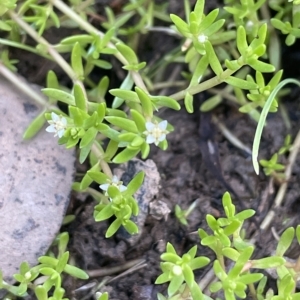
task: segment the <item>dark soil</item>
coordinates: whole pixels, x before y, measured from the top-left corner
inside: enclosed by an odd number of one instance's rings
[[[244,223],[249,237],[254,234],[258,234],[256,256],[263,257],[275,250],[276,241],[270,229],[260,233],[257,228],[272,206],[278,187],[276,183],[270,183],[270,179],[261,172],[259,176],[255,175],[252,165],[250,155],[235,147],[222,135],[220,131],[210,120],[211,115],[201,115],[198,110],[193,114],[189,114],[183,109],[179,112],[165,110],[160,116],[167,120],[175,127],[175,131],[168,135],[169,148],[164,152],[153,146],[150,157],[156,164],[161,176],[160,191],[155,200],[160,200],[166,203],[172,213],[159,221],[149,214],[144,225],[142,237],[133,245],[118,235],[109,239],[102,238],[110,222],[96,223],[93,218],[93,210],[96,203],[91,198],[73,193],[68,214],[76,214],[76,220],[61,230],[70,232],[69,250],[76,265],[88,271],[95,270],[105,271],[106,276],[95,277],[85,282],[66,277],[65,286],[68,296],[73,299],[93,299],[92,295],[85,297],[95,287],[102,283],[100,291],[108,291],[112,300],[146,300],[157,299],[156,293],[165,291],[166,285],[157,286],[153,284],[160,273],[160,256],[164,251],[167,242],[171,242],[180,255],[184,253],[194,245],[198,244],[198,255],[206,255],[213,258],[212,253],[200,245],[197,231],[200,227],[206,229],[205,214],[211,214],[216,217],[223,215],[221,200],[223,194],[229,187],[238,211],[245,208],[257,209],[256,217],[250,222]],[[286,129],[280,112],[269,116],[268,125],[264,130],[259,157],[267,159],[282,146],[284,137],[290,132],[294,139],[300,125],[298,97],[299,90],[295,90],[281,101],[292,123],[291,130]],[[233,134],[251,149],[256,125],[249,117],[238,112],[236,107],[225,102],[222,106],[212,112]],[[283,220],[291,220],[286,227],[298,225],[300,190],[299,184],[300,168],[299,158],[294,167],[284,203],[272,224],[275,231],[280,234],[284,229]],[[139,51],[145,60],[155,62],[166,52],[178,46],[178,39],[157,34],[151,34],[146,37],[140,37],[144,44],[139,44]],[[53,68],[52,63],[42,63],[43,68],[32,56],[27,56],[25,65],[19,64],[19,71],[32,82],[42,84],[49,68]],[[207,156],[203,144],[203,138],[199,134],[199,126],[202,122],[206,122],[210,137],[219,153],[220,165]],[[198,205],[189,217],[187,227],[181,225],[174,215],[174,208],[176,204],[185,209],[198,198]],[[143,261],[142,267],[128,271],[113,271],[116,266],[121,266],[137,259]],[[181,1],[170,1],[170,11],[183,11],[182,7],[177,4]],[[201,279],[211,267],[211,265],[196,273],[197,281]],[[111,1],[114,10],[118,10],[123,1]],[[195,99],[199,102],[208,97],[206,93]],[[112,73],[108,73],[117,82],[120,78]],[[210,6],[216,6],[215,1],[209,1]],[[36,69],[41,70],[37,80],[36,73]],[[28,70],[28,61],[32,67]],[[81,170],[89,166],[80,166]],[[102,9],[100,1],[97,5]],[[104,76],[99,73],[94,76]],[[299,76],[299,72],[292,75]],[[164,74],[167,79],[168,73]],[[62,78],[64,83],[67,79]]]

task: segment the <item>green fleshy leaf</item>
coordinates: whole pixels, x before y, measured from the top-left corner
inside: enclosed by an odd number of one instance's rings
[[[225,20],[223,19],[221,19],[217,21],[211,25],[206,29],[205,29],[203,33],[208,36],[210,36],[214,34],[222,28],[225,22]]]
[[[126,148],[121,152],[113,159],[113,163],[117,163],[118,164],[126,162],[135,157],[140,151],[140,149],[130,149]]]
[[[135,133],[129,132],[123,132],[125,133],[121,133],[119,136],[119,139],[122,141],[128,142],[132,142],[137,135]]]
[[[213,109],[219,105],[222,101],[222,97],[219,94],[212,97],[211,97],[203,102],[200,107],[200,111],[205,112],[207,112]]]
[[[104,221],[104,220],[108,219],[114,215],[114,209],[113,211],[112,206],[113,205],[109,204],[105,206],[100,212],[96,214],[95,219],[96,222]]]
[[[27,128],[23,135],[23,138],[26,140],[31,138],[35,136],[40,130],[44,125],[46,121],[44,114],[45,114],[45,111],[42,111],[30,124]]]
[[[137,135],[130,144],[130,146],[135,147],[136,147],[140,148],[143,143],[145,142],[144,138],[141,137]]]
[[[138,95],[137,97],[137,93],[129,90],[117,89],[112,89],[108,92],[117,98],[123,99],[123,100],[127,101],[131,102],[130,101],[139,103],[140,101]],[[115,108],[119,107],[119,105],[116,107],[117,106],[112,107]]]
[[[195,258],[188,264],[192,270],[194,270],[202,268],[208,264],[209,264],[210,260],[209,258],[202,256],[201,257],[197,257]]]
[[[147,117],[152,118],[153,114],[153,107],[151,99],[149,94],[148,94],[140,88],[136,87],[135,90],[138,96],[142,106],[144,114]]]
[[[172,278],[168,287],[168,294],[170,297],[174,295],[178,290],[182,284],[184,280],[184,279],[183,275],[179,275],[181,276],[175,276]]]
[[[56,271],[59,273],[62,273],[67,264],[67,263],[69,259],[69,253],[68,251],[64,253],[59,259],[56,267]]]
[[[162,284],[166,282],[170,281],[169,276],[169,274],[165,273],[162,274],[156,279],[155,284]]]
[[[254,49],[252,56],[253,54],[258,56],[259,57],[264,55],[266,51],[266,45],[264,44],[262,44],[258,46]]]
[[[246,209],[248,210],[245,210],[241,212],[236,214],[235,217],[238,220],[242,222],[243,221],[251,217],[256,213],[255,210],[250,209]]]
[[[75,100],[74,96],[69,93],[57,89],[51,88],[45,88],[41,90],[47,97],[53,98],[57,100],[72,106],[76,105],[75,104]]]
[[[211,230],[215,231],[219,229],[219,227],[217,221],[212,215],[208,214],[207,216],[206,214],[206,221],[208,225],[211,229]]]
[[[235,71],[239,69],[240,69],[241,66],[239,62],[237,61],[239,60],[233,60],[229,61],[227,58],[225,61],[225,66],[229,69],[233,71]]]
[[[118,149],[118,142],[111,140],[110,140],[106,149],[105,153],[106,161],[110,161],[112,158],[116,153]]]
[[[227,83],[235,87],[237,87],[241,89],[252,90],[257,89],[258,87],[256,83],[244,80],[236,77],[230,76],[228,78],[224,80]]]
[[[278,267],[284,264],[285,263],[285,259],[283,257],[273,256],[272,257],[268,257],[256,260],[252,260],[252,267],[255,268],[261,269],[274,268]]]
[[[172,244],[168,242],[167,244],[166,251],[169,252],[176,254],[177,254],[175,249],[173,245]]]
[[[140,62],[142,63],[128,65],[121,67],[125,70],[132,71],[138,71],[142,69],[146,66],[146,62]]]
[[[139,132],[144,132],[146,129],[145,125],[146,121],[143,115],[136,110],[132,109],[133,110],[130,110],[131,115],[133,120],[135,123],[137,127]]]
[[[186,23],[179,17],[177,15],[171,14],[170,17],[173,22],[175,25],[177,29],[183,36],[187,36],[189,33],[190,32],[188,24]]]
[[[123,118],[128,119],[128,117],[126,113],[127,112],[122,111],[124,110],[115,109],[107,108],[106,111],[106,115],[109,116],[119,117]]]
[[[88,129],[82,138],[80,144],[80,148],[82,148],[86,147],[95,140],[96,137],[98,132],[96,128],[92,127]]]
[[[127,232],[132,235],[135,234],[137,234],[139,230],[138,231],[138,227],[133,221],[129,220],[127,221],[125,221],[127,222],[123,225]]]
[[[84,190],[90,186],[92,184],[93,180],[89,175],[88,172],[82,179],[80,183],[80,187],[79,188],[80,190]]]
[[[110,70],[112,68],[112,64],[106,61],[99,59],[95,59],[97,60],[93,60],[93,64],[98,67],[106,70]]]
[[[175,264],[182,259],[176,254],[172,253],[165,252],[167,253],[164,253],[160,256],[161,260]]]
[[[92,42],[93,42],[94,38],[93,36],[85,34],[81,34],[83,35],[73,35],[69,37],[63,39],[60,43],[63,44],[68,44],[73,45],[78,42],[79,44],[84,45],[88,44]]]
[[[111,94],[115,96],[114,100],[113,101],[112,108],[117,108],[121,106],[123,104],[124,100],[127,101],[134,101],[133,99],[134,96],[136,101],[134,102],[139,102],[139,100],[136,94],[137,93],[132,92],[131,90],[133,86],[134,82],[130,72],[129,71],[126,77],[122,83],[120,87],[120,89],[113,89],[109,91]],[[132,93],[128,93],[133,97],[127,97],[126,91],[127,92],[128,91]],[[126,94],[125,98],[122,97]],[[116,92],[115,94],[113,93]],[[119,96],[118,94],[119,92]]]
[[[248,45],[247,41],[246,32],[245,28],[243,26],[239,26],[237,32],[237,47],[241,55],[244,55],[247,49],[248,49]]]
[[[122,225],[122,221],[118,219],[116,219],[109,227],[105,235],[106,238],[108,238],[114,235],[116,232],[121,226]]]
[[[251,58],[247,60],[247,64],[257,71],[259,71],[263,73],[270,73],[275,71],[275,67],[272,65],[258,60],[253,58]]]
[[[90,153],[92,147],[94,143],[94,140],[92,140],[89,144],[81,149],[80,150],[80,151],[79,161],[82,165]]]
[[[220,282],[214,282],[209,286],[209,290],[213,293],[215,293],[219,291],[222,287],[222,283]]]
[[[85,119],[82,127],[86,130],[91,128],[92,127],[97,125],[98,117],[98,115],[96,111],[93,114],[86,119]]]
[[[7,31],[11,31],[11,29],[12,29],[10,25],[5,22],[1,20],[0,21],[0,30]]]
[[[94,181],[101,185],[102,184],[103,184],[107,183],[110,178],[105,174],[101,172],[92,170],[89,170],[87,173]]]
[[[179,103],[175,100],[170,97],[164,96],[151,96],[152,101],[157,105],[163,107],[167,107],[179,111],[181,107]]]
[[[189,286],[191,286],[193,284],[194,280],[194,274],[190,267],[188,266],[190,265],[184,265],[183,267],[183,271],[184,279]]]
[[[56,74],[55,75],[54,71],[50,70],[49,71],[47,74],[47,81],[46,85],[48,89],[49,88],[59,89],[59,84]]]
[[[79,43],[77,42],[76,42],[72,50],[71,57],[71,65],[78,79],[83,79],[84,77],[84,72],[82,62],[81,51],[81,47]]]
[[[205,1],[203,0],[197,0],[194,10],[195,13],[197,17],[201,19],[204,11],[204,7]]]
[[[293,227],[290,227],[286,229],[281,236],[276,249],[276,256],[283,256],[284,254],[290,246],[293,240],[295,235],[295,231]]]
[[[119,127],[120,128],[129,132],[138,133],[138,131],[135,122],[131,120],[120,117],[109,116],[104,118],[112,124]]]
[[[104,47],[107,45],[115,34],[116,30],[113,26],[112,28],[109,29],[104,35],[101,40],[101,46]]]
[[[244,284],[246,285],[257,282],[258,281],[262,279],[264,275],[260,273],[256,273],[254,274],[247,274],[240,277],[239,281]]]
[[[213,264],[213,268],[214,272],[218,278],[222,281],[224,281],[227,277],[227,275],[221,266],[219,261],[217,260],[215,260]]]
[[[204,74],[207,69],[209,63],[208,59],[208,55],[207,54],[203,56],[202,56],[200,60],[199,60],[195,69],[193,73],[193,75],[190,83],[190,87],[198,84],[201,80]]]
[[[64,269],[64,272],[76,278],[86,280],[89,278],[88,274],[84,271],[74,266],[67,264]]]
[[[222,254],[226,257],[232,260],[233,261],[237,261],[240,255],[240,253],[236,250],[232,248],[228,247],[229,248],[223,248],[222,250]]]
[[[136,55],[134,51],[128,46],[123,43],[118,43],[117,42],[116,47],[120,53],[124,56],[127,61],[129,65],[133,65],[138,64],[138,60]]]
[[[218,15],[219,11],[219,10],[220,9],[216,8],[207,15],[205,17],[200,24],[199,31],[201,31],[201,32],[210,26],[216,19]]]
[[[84,111],[80,109],[75,106],[69,106],[69,113],[71,118],[73,119],[75,126],[80,127],[82,127],[85,119],[88,119],[90,116]]]
[[[77,107],[82,110],[86,111],[86,106],[87,100],[85,91],[81,85],[77,83],[74,86],[73,95],[74,93],[75,102]]]
[[[144,172],[139,172],[139,173],[134,176],[134,177],[127,186],[127,190],[125,192],[126,195],[133,195],[141,186],[143,182],[144,178]]]
[[[209,41],[208,40],[205,44],[206,54],[207,52],[209,63],[212,69],[217,76],[219,76],[222,74],[223,70],[223,69],[219,60],[215,53],[214,49]]]
[[[36,296],[38,300],[48,300],[48,293],[44,286],[40,285],[38,285],[34,290]]]
[[[115,142],[120,142],[119,136],[119,132],[118,131],[111,128],[108,125],[104,124],[100,124],[95,127],[102,133],[102,134],[112,140],[117,141]]]
[[[216,244],[218,240],[217,239],[215,236],[208,236],[201,239],[201,245],[206,246],[214,246],[215,242]]]
[[[185,109],[186,107],[187,112],[192,113],[193,113],[194,110],[193,105],[193,95],[192,95],[188,92],[187,92],[184,99]]]
[[[208,235],[201,227],[198,231],[199,237],[201,241],[203,238],[204,238],[208,236]]]
[[[148,156],[150,152],[150,145],[146,143],[144,143],[141,147],[141,155],[142,159],[146,159]]]
[[[74,138],[70,137],[67,142],[66,144],[66,148],[69,149],[75,146],[76,146],[79,141],[80,138],[78,137]]]

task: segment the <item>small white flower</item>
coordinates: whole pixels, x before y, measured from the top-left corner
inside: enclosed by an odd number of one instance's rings
[[[67,127],[67,120],[63,116],[59,116],[55,113],[53,112],[52,111],[51,116],[52,119],[47,122],[51,125],[46,128],[47,133],[48,132],[53,132],[55,133],[54,137],[57,136],[60,138],[64,135],[65,130]]]
[[[148,144],[152,144],[153,143],[157,146],[158,144],[166,139],[166,134],[170,133],[166,130],[168,124],[169,123],[165,120],[159,123],[155,122],[155,123],[150,122],[146,122],[146,124],[145,125],[147,130],[143,132],[146,136],[146,141]]]
[[[205,43],[208,39],[208,37],[206,35],[202,34],[198,36],[198,41],[201,43]]]
[[[248,20],[246,24],[246,29],[251,30],[252,29],[254,25],[253,21],[249,20]]]
[[[108,183],[100,185],[99,187],[105,192],[106,197],[108,194],[107,192],[109,187],[112,186],[114,186],[118,188],[120,192],[127,190],[127,187],[123,185],[123,182],[121,181],[119,181],[118,177],[114,175],[112,179],[113,180],[109,180]]]

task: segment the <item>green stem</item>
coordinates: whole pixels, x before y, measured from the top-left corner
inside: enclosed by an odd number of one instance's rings
[[[24,44],[12,41],[5,39],[0,38],[0,44],[8,46],[13,47],[20,49],[25,50],[32,53],[39,55],[46,58],[50,60],[52,59],[49,55],[39,52],[37,49]]]
[[[253,300],[257,300],[257,294],[253,283],[249,284],[248,283],[249,290]]]
[[[217,259],[219,262],[223,270],[226,271],[224,259],[224,256],[222,254],[222,245],[220,241],[218,241],[217,249],[215,250],[217,250],[216,253]]]
[[[67,16],[74,21],[83,29],[90,34],[99,36],[102,38],[105,34],[98,30],[93,26],[80,17],[72,8],[68,6],[60,0],[50,0],[50,1],[53,5]],[[134,71],[130,71],[130,73],[136,85],[145,91],[147,91],[146,85],[145,84],[141,76],[138,72]],[[123,65],[127,65],[129,64],[125,57],[119,52],[118,51],[115,55],[115,56]],[[108,47],[113,48],[111,49],[116,49],[115,45],[112,42],[108,43]]]
[[[101,146],[96,143],[94,143],[92,147],[92,150],[95,155],[99,161],[100,163],[101,168],[104,173],[111,178],[113,177],[113,175],[108,163],[103,159],[104,153],[104,152]]]
[[[184,99],[186,93],[191,93],[189,94],[194,95],[203,91],[211,88],[220,84],[230,76],[238,70],[234,70],[226,69],[220,76],[216,76],[199,84],[200,85],[190,87],[184,90],[178,92],[169,96],[170,97],[178,101]]]
[[[100,32],[94,27],[89,23],[80,17],[72,8],[61,1],[59,0],[52,0],[48,1],[50,2],[57,8],[71,19],[76,22],[79,26],[87,32],[91,34],[100,35],[101,38],[102,36],[103,38],[104,34]]]
[[[43,37],[39,36],[37,32],[28,24],[21,19],[14,11],[10,11],[8,12],[10,16],[10,17],[40,45],[45,47],[47,51],[60,66],[65,72],[72,80],[74,83],[77,81],[77,77],[75,73],[71,67],[64,59]]]
[[[54,106],[51,106],[40,93],[37,92],[29,85],[18,76],[11,71],[0,61],[0,74],[1,74],[8,80],[15,85],[18,89],[31,98],[36,102],[42,106],[50,110],[51,109],[58,109]]]

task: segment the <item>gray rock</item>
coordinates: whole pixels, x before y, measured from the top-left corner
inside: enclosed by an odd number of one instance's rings
[[[3,272],[5,281],[12,282],[12,275],[18,272],[21,262],[26,261],[32,266],[37,264],[37,258],[46,252],[59,230],[68,204],[70,191],[74,170],[74,163],[75,159],[73,150],[66,150],[63,146],[59,146],[55,137],[43,129],[32,140],[24,141],[22,135],[31,121],[41,110],[35,103],[18,91],[16,87],[0,77],[0,201],[0,268]]]

